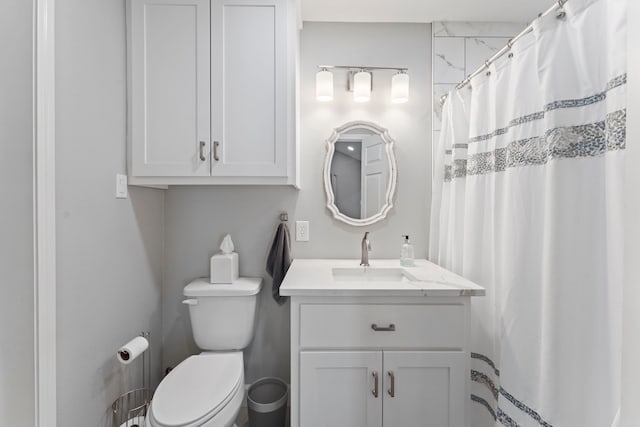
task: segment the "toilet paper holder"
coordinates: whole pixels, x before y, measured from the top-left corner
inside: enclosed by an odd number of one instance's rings
[[[111,406],[112,418],[112,427],[143,427],[152,395],[150,387],[151,359],[150,332],[142,332],[140,336],[146,339],[149,343],[147,349],[140,355],[142,366],[142,388],[137,388],[129,391],[123,394],[116,399]],[[123,349],[117,351],[117,356],[121,363],[129,363],[132,355]]]

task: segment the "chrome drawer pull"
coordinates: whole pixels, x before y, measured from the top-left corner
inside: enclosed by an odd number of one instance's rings
[[[204,150],[206,145],[206,142],[204,141],[200,141],[199,154],[200,160],[205,162],[206,158],[204,154]]]
[[[392,398],[395,397],[395,377],[393,371],[388,371],[388,375],[390,379],[390,387],[388,391],[388,393]]]
[[[395,324],[389,324],[389,326],[387,327],[380,327],[376,324],[375,323],[371,325],[371,327],[373,330],[378,332],[379,331],[385,332],[386,331],[395,331],[396,329]]]
[[[220,144],[220,142],[218,141],[214,141],[214,145],[213,156],[215,161],[217,162],[220,160],[218,154],[218,148]]]
[[[374,379],[374,388],[372,391],[373,396],[376,398],[378,398],[379,392],[378,384],[379,380],[377,371],[373,371],[372,374],[372,375]]]

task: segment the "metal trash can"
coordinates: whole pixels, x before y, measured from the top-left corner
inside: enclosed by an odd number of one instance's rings
[[[144,423],[151,397],[150,390],[146,388],[133,390],[122,395],[112,404],[112,427],[144,427]]]
[[[286,383],[279,378],[271,377],[267,377],[258,380],[249,387],[247,401],[249,420],[249,427],[284,427],[286,422],[287,410],[288,387]]]

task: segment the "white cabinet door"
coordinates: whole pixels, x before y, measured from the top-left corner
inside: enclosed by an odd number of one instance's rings
[[[382,427],[382,402],[383,398],[382,379],[382,351],[344,351],[332,352],[300,352],[300,427]],[[374,396],[377,375],[378,397]]]
[[[130,176],[210,176],[210,47],[209,43],[210,13],[209,0],[130,0],[129,23],[130,122]]]
[[[466,361],[464,352],[390,351],[384,351],[384,405],[383,409],[384,417],[383,425],[392,427],[409,426],[434,427],[465,427],[465,381]]]
[[[212,87],[212,136],[214,147],[212,176],[244,176],[287,177],[287,59],[287,31],[290,26],[287,20],[287,0],[211,0]]]

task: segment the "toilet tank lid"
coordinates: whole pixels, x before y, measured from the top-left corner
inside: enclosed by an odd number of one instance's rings
[[[239,277],[231,284],[211,284],[208,278],[200,278],[193,281],[186,286],[183,291],[183,295],[187,297],[231,296],[249,296],[259,294],[262,284],[262,278]]]

